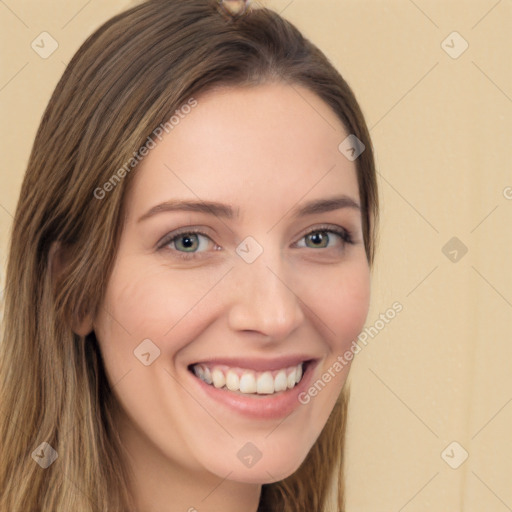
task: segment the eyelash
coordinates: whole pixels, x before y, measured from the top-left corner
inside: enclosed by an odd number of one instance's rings
[[[201,235],[213,241],[207,234],[198,229],[190,228],[192,229],[183,230],[177,233],[167,235],[157,247],[157,250],[162,251],[171,251],[176,254],[176,256],[184,260],[190,260],[201,257],[196,255],[203,253],[189,253],[166,247],[184,235],[195,234]],[[348,244],[352,245],[355,243],[350,232],[346,229],[337,227],[327,226],[321,226],[304,234],[300,240],[312,234],[321,232],[326,233],[333,233],[339,236],[343,240],[343,245]],[[326,248],[318,248],[321,249],[328,249]]]

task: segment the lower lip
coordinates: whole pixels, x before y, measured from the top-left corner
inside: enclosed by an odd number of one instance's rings
[[[317,361],[310,361],[307,366],[301,381],[294,388],[271,395],[243,395],[209,385],[187,370],[194,383],[209,397],[230,410],[241,414],[252,419],[266,420],[279,419],[286,417],[299,407],[303,406],[299,400],[299,395],[309,387]]]

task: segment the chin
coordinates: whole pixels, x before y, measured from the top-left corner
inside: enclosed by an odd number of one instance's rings
[[[250,467],[245,467],[243,463],[237,460],[237,467],[227,465],[220,467],[216,467],[214,471],[210,470],[220,477],[225,478],[229,473],[228,479],[242,483],[259,484],[268,484],[277,482],[290,476],[298,470],[308,453],[298,458],[296,453],[293,457],[289,454],[283,454],[279,460],[275,458],[267,460],[263,457]]]

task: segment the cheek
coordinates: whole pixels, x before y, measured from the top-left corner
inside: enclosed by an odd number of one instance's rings
[[[315,310],[325,325],[326,339],[329,343],[331,351],[338,355],[345,351],[362,330],[368,314],[370,299],[370,275],[369,268],[365,260],[361,260],[352,263],[336,272],[331,272],[322,291],[318,287],[315,295],[310,300],[317,305]]]
[[[102,306],[95,328],[99,340],[109,340],[102,344],[106,359],[114,359],[125,367],[133,364],[133,350],[146,338],[155,340],[167,357],[172,356],[198,335],[216,315],[222,314],[222,303],[217,294],[212,292],[224,270],[215,272],[202,269],[171,271],[165,266],[148,263],[137,258],[132,261],[125,259],[122,265],[116,266],[110,278],[105,300]],[[326,266],[289,276],[296,284],[298,299],[304,302],[303,308],[328,346],[329,351],[340,355],[357,336],[363,327],[368,312],[370,293],[370,277],[368,265],[364,256],[332,267]],[[300,274],[309,276],[303,279]]]
[[[171,270],[167,267],[135,258],[131,260],[126,259],[115,267],[109,281],[105,298],[95,325],[95,330],[99,340],[109,340],[102,345],[107,359],[110,353],[118,362],[121,354],[126,365],[133,363],[133,350],[144,340],[149,338],[157,344],[162,352],[166,351],[169,356],[187,343],[189,336],[184,330],[191,330],[190,323],[194,318],[194,327],[200,328],[199,318],[196,313],[202,306],[201,300],[215,284],[215,276],[213,272],[208,275],[198,271]],[[160,342],[164,339],[176,341],[165,346]]]
[[[195,309],[203,309],[206,305],[204,299],[205,294],[215,286],[222,272],[204,272],[198,269],[189,272],[185,270],[171,272],[167,267],[135,260],[116,267],[110,278],[105,300],[101,309],[108,322],[99,322],[127,335],[134,340],[151,335],[159,338],[165,335]],[[304,299],[306,309],[312,309],[324,323],[326,330],[337,338],[346,338],[345,334],[360,330],[363,326],[368,312],[370,293],[370,272],[365,258],[357,258],[342,266],[304,272],[310,277],[302,280],[299,274],[293,277],[296,283],[303,283],[297,299]]]

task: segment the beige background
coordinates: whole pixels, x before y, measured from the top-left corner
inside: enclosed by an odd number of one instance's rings
[[[397,300],[404,308],[358,354],[352,366],[347,475],[348,512],[512,511],[512,228],[512,2],[508,0],[451,1],[417,0],[277,0],[265,2],[291,20],[328,55],[356,92],[369,126],[376,150],[382,206],[380,245],[373,281],[372,307],[366,325],[370,326]],[[0,98],[1,115],[0,248],[2,289],[9,230],[31,145],[44,108],[66,64],[86,37],[106,19],[134,3],[126,0],[52,1],[5,0],[0,2],[0,41],[1,45]],[[51,56],[44,60],[30,46],[43,30],[49,32],[60,46]],[[464,256],[458,248],[441,249],[454,236],[469,249]],[[463,447],[470,455],[457,469],[449,467],[459,462]],[[470,45],[459,57],[451,58],[463,49],[464,39]],[[459,444],[443,452],[453,440]]]

